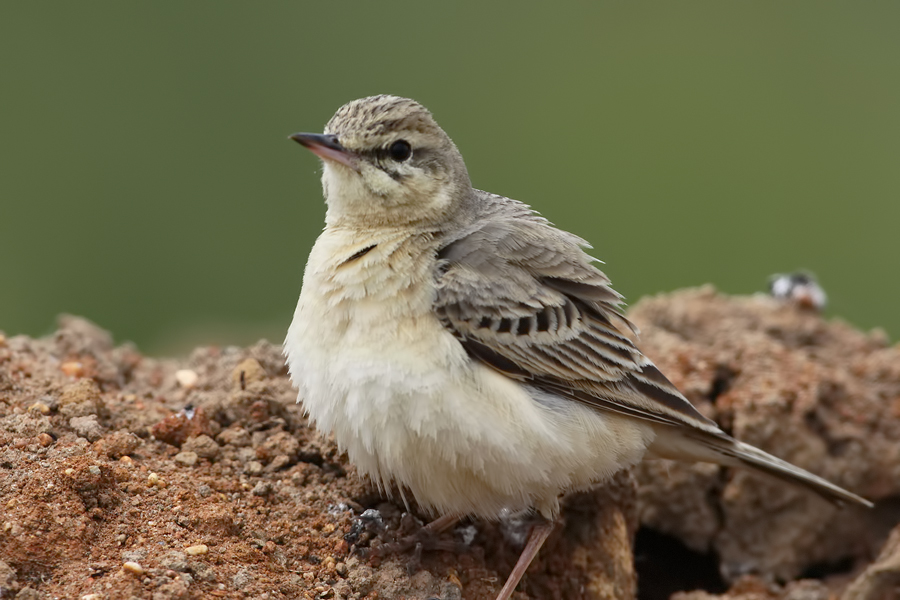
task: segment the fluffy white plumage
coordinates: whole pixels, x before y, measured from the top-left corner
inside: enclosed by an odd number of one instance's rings
[[[535,508],[552,518],[558,510],[557,498],[562,491],[583,488],[637,462],[655,435],[650,426],[629,418],[608,414],[525,386],[468,357],[460,342],[434,317],[433,257],[418,246],[424,242],[398,234],[360,240],[357,233],[338,228],[324,232],[317,242],[307,264],[301,297],[285,343],[290,371],[304,405],[318,429],[331,432],[359,470],[387,488],[392,480],[410,490],[420,504],[437,512],[496,518],[503,509],[518,511]],[[357,261],[343,264],[358,246],[378,245]]]

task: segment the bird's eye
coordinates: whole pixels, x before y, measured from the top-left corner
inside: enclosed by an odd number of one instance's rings
[[[397,140],[390,146],[389,151],[391,158],[396,161],[401,162],[409,159],[412,153],[412,149],[409,143],[404,140]]]

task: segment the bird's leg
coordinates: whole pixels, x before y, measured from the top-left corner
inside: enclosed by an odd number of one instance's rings
[[[451,514],[447,514],[435,519],[423,527],[423,529],[427,530],[431,533],[435,534],[439,534],[444,532],[456,525],[459,521],[461,517]]]
[[[508,600],[514,592],[516,587],[543,544],[552,531],[554,526],[552,521],[544,520],[532,526],[526,545],[496,600]]]

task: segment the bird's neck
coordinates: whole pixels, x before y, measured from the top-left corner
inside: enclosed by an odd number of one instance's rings
[[[416,233],[444,228],[455,221],[456,215],[474,193],[468,181],[441,180],[408,181],[394,189],[379,190],[377,186],[367,184],[363,177],[353,174],[349,176],[344,171],[326,165],[322,180],[327,207],[325,224],[329,227],[368,231],[405,229]]]
[[[317,241],[310,255],[304,278],[304,288],[308,279],[316,279],[315,289],[334,301],[381,297],[389,297],[406,289],[428,285],[432,282],[438,244],[436,237],[433,233],[411,231],[407,228],[362,228],[341,226],[327,226]]]

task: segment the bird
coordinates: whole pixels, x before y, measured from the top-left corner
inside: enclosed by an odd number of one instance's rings
[[[508,600],[552,529],[563,494],[596,486],[648,456],[749,468],[810,489],[835,503],[872,506],[866,499],[732,437],[697,410],[636,345],[637,329],[622,312],[623,299],[587,252],[587,241],[557,227],[522,202],[474,188],[460,151],[426,108],[412,99],[379,94],[352,101],[339,108],[321,133],[297,133],[289,136],[323,160],[321,180],[326,206],[325,226],[306,262],[299,300],[283,346],[289,373],[310,423],[333,438],[360,472],[389,494],[394,485],[444,526],[462,517],[496,520],[505,514],[532,514],[535,518],[523,551],[497,598]]]

